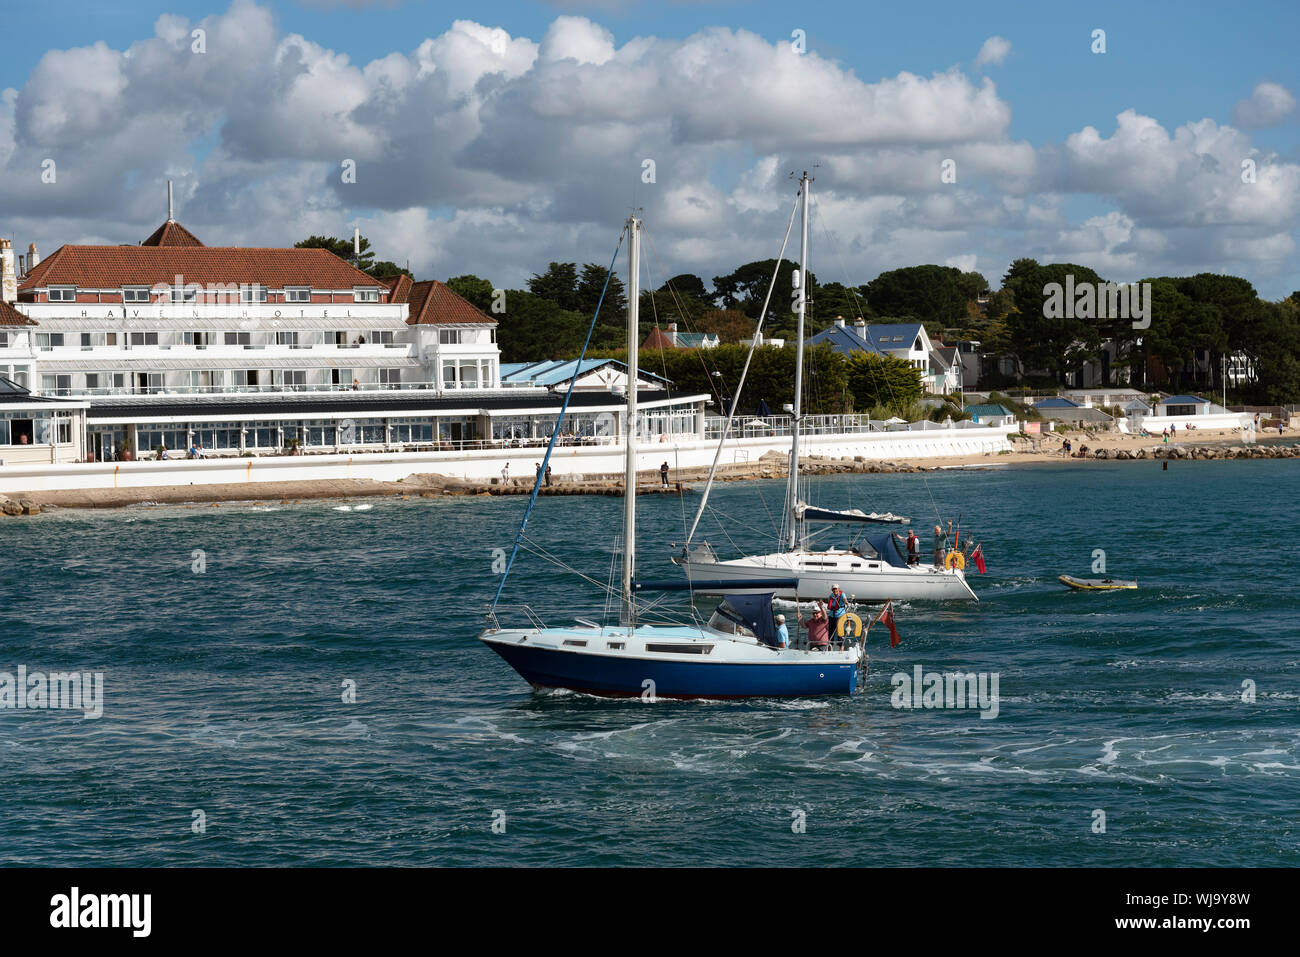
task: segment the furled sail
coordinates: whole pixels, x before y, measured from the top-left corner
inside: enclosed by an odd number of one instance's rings
[[[815,508],[800,502],[796,505],[796,516],[803,521],[808,522],[879,523],[886,524],[907,524],[911,520],[904,516],[897,516],[890,512],[882,513],[865,513],[859,509],[837,510]]]

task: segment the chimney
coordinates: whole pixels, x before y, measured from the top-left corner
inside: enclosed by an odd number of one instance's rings
[[[17,278],[14,265],[14,254],[11,242],[8,238],[0,238],[0,302],[11,304],[17,300]]]
[[[26,270],[29,272],[37,266],[41,260],[34,242],[29,243],[26,259]]]
[[[673,322],[667,324],[667,336],[672,346],[676,348],[678,344],[677,335],[677,324]]]
[[[168,200],[168,222],[174,222],[174,209],[173,184],[171,180],[168,180],[167,186]]]
[[[866,327],[867,325],[865,321],[862,317],[858,317],[855,323],[855,329],[861,334],[865,334]]]
[[[834,321],[835,326],[841,328],[845,328],[845,319],[841,316],[837,316]]]
[[[359,227],[354,227],[354,259],[356,264],[359,264],[361,256],[360,238],[359,231]]]

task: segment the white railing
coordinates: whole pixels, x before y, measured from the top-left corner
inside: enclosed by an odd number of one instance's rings
[[[886,431],[884,421],[870,419],[866,414],[831,415],[803,416],[800,428],[801,436],[828,434],[849,434]],[[740,438],[786,436],[792,434],[793,416],[782,415],[765,417],[751,416],[738,416],[733,420],[729,436]],[[726,422],[724,417],[706,417],[704,439],[719,439]]]

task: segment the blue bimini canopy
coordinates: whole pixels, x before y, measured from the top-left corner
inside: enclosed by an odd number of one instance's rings
[[[772,593],[761,594],[727,595],[717,608],[718,613],[753,632],[760,642],[770,645],[776,645],[776,629],[771,606],[774,597]]]
[[[899,567],[907,567],[906,557],[897,540],[895,533],[888,531],[867,533],[862,536],[876,552],[882,560],[892,566]]]

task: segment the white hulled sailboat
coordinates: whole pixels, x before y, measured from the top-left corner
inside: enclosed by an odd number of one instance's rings
[[[791,600],[825,598],[836,583],[851,601],[882,602],[890,599],[978,601],[965,578],[961,553],[947,553],[942,564],[910,563],[893,532],[887,528],[861,534],[853,548],[812,548],[808,528],[815,522],[852,525],[906,523],[899,516],[812,508],[799,497],[800,434],[805,323],[807,304],[808,224],[811,180],[805,171],[800,181],[801,233],[800,269],[795,273],[799,291],[797,306],[797,348],[791,445],[780,548],[773,553],[721,560],[709,544],[692,542],[707,503],[713,477],[712,471],[694,522],[681,553],[673,558],[691,580],[699,591],[712,591],[717,583],[735,588],[757,579],[788,578],[798,583],[775,590],[776,597]],[[725,429],[719,445],[727,438]]]

